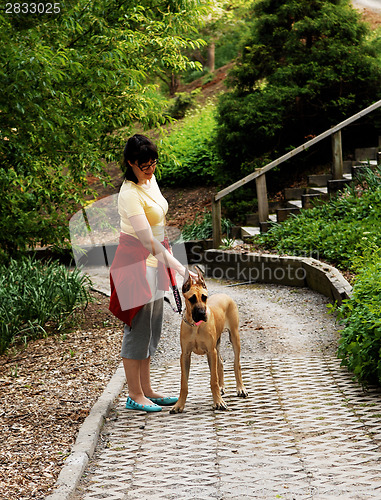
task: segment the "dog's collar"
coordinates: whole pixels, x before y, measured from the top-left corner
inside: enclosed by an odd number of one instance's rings
[[[185,313],[184,311],[182,318],[183,321],[188,325],[192,327],[197,327],[197,326],[193,321],[192,323],[188,321],[185,317]]]
[[[185,314],[185,310],[181,319],[188,325],[192,327],[196,327],[197,328],[201,323],[205,322],[204,320],[200,321],[197,323],[193,321],[194,322],[190,322],[186,319]]]

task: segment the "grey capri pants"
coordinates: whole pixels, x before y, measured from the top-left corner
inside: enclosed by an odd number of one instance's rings
[[[130,328],[126,323],[124,326],[124,332],[121,351],[121,357],[129,359],[142,360],[154,355],[156,351],[161,335],[163,318],[163,305],[164,291],[157,289],[157,268],[153,267],[147,266],[146,271],[146,278],[150,287],[152,295],[151,301],[144,305],[134,317]]]

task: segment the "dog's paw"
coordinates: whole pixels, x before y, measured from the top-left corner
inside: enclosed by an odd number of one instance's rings
[[[246,389],[244,388],[246,387],[241,387],[243,388],[237,389],[237,396],[240,397],[244,398],[248,397],[248,393]]]
[[[184,408],[184,406],[180,406],[176,405],[172,407],[169,413],[171,414],[175,414],[182,413]]]
[[[215,410],[226,411],[228,410],[228,408],[225,402],[223,401],[220,402],[214,405],[213,409]]]

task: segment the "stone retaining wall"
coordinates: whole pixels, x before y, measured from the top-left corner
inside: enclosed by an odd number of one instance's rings
[[[232,251],[210,249],[198,254],[198,258],[194,258],[197,254],[193,251],[192,264],[202,264],[205,269],[206,276],[217,279],[225,279],[251,283],[255,282],[279,284],[288,286],[307,287],[324,295],[334,302],[340,304],[351,295],[352,287],[336,268],[312,258],[253,253],[254,252],[240,253]]]

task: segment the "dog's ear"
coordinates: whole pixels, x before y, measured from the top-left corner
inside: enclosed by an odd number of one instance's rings
[[[188,277],[186,281],[185,280],[182,286],[182,292],[183,294],[187,293],[190,289],[192,284],[190,275],[188,273]]]
[[[204,278],[204,274],[202,270],[197,266],[195,266],[196,272],[197,270],[198,277],[198,281],[205,289],[207,288],[206,285]]]

